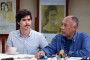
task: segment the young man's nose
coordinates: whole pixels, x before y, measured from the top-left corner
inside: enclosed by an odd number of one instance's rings
[[[26,20],[26,24],[27,24],[31,21]]]

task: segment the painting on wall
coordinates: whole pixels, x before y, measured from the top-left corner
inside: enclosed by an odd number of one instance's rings
[[[66,0],[39,0],[39,4],[40,2],[39,7],[39,32],[43,33],[46,38],[48,41],[49,43],[52,39],[52,37],[53,39],[55,35],[60,33],[60,28],[62,19],[66,16]]]
[[[64,14],[64,5],[42,5],[42,11],[41,24],[41,32],[44,33],[60,33],[60,27],[62,18],[63,20]]]
[[[0,34],[7,34],[12,31],[15,30],[16,30],[16,23],[15,19],[16,11],[16,0],[0,0]]]

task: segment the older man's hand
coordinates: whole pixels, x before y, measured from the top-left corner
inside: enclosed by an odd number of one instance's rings
[[[35,58],[39,58],[40,54],[41,55],[46,53],[44,51],[40,51],[35,54]]]

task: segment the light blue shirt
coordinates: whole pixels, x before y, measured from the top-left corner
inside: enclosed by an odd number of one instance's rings
[[[17,48],[17,52],[19,52],[21,54],[34,54],[40,50],[41,49],[48,45],[48,44],[43,34],[40,33],[33,30],[31,30],[29,36],[27,38],[23,38],[20,33],[20,30],[15,30],[17,31],[12,31],[9,35],[8,39],[7,40],[7,46],[16,47]]]

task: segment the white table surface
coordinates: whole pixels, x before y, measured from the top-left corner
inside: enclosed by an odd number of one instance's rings
[[[3,58],[15,58],[15,60],[19,59],[19,60],[27,58],[25,59],[35,59],[34,56],[34,55],[21,54],[12,55],[4,54],[0,54],[0,60]]]
[[[48,60],[81,60],[83,58],[79,57],[75,57],[63,58],[58,59],[54,57],[55,58],[48,58]]]
[[[4,54],[0,54],[0,60],[3,58],[14,58],[14,60],[38,60],[34,58],[34,55],[21,54],[12,55]],[[81,60],[81,57],[70,57],[66,60]],[[57,60],[55,57],[53,58],[48,58],[48,60]],[[59,60],[64,60],[62,59],[61,59]]]

